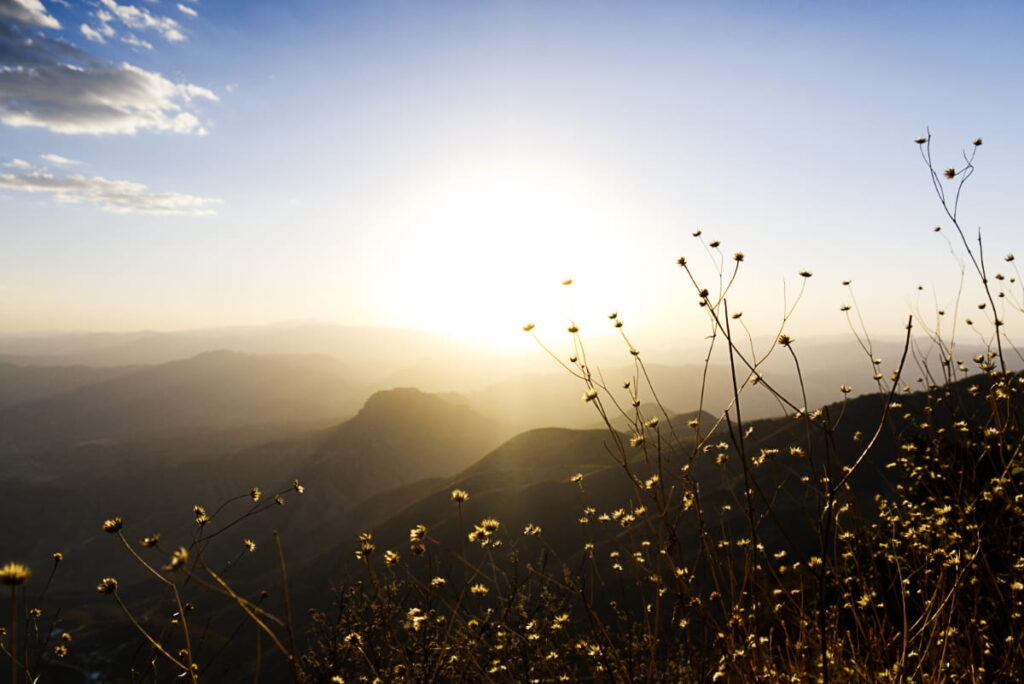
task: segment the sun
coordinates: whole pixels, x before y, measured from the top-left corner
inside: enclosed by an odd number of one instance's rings
[[[489,345],[508,347],[520,343],[524,323],[563,327],[571,320],[611,307],[623,284],[614,285],[614,261],[623,248],[621,231],[616,231],[600,197],[558,177],[535,173],[505,171],[454,179],[421,203],[403,220],[394,247],[388,298],[391,317],[405,327],[433,330]],[[561,284],[572,278],[572,288]]]

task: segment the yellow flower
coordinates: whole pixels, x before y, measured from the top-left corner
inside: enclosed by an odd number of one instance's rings
[[[113,534],[119,532],[123,526],[123,519],[120,517],[116,517],[104,521],[101,527],[103,531]]]
[[[463,503],[467,501],[469,497],[469,493],[467,491],[460,489],[454,489],[451,493],[451,498],[453,502],[459,503]]]

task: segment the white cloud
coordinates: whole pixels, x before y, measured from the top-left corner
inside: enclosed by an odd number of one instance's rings
[[[149,50],[153,50],[153,45],[147,41],[141,39],[133,34],[129,34],[129,35],[120,39],[124,43],[136,47],[140,47]]]
[[[58,29],[61,25],[53,16],[48,13],[40,0],[0,0],[0,17],[4,17],[24,25],[32,27]]]
[[[20,173],[0,173],[0,188],[36,193],[49,193],[57,203],[91,204],[111,213],[169,214],[197,216],[214,214],[219,200],[184,194],[152,192],[143,184],[126,181],[109,180],[98,176],[73,175],[61,176],[41,171],[27,171]]]
[[[26,169],[31,168],[31,164],[24,160],[15,158],[10,161],[3,164],[5,167],[19,169]]]
[[[83,23],[80,28],[81,32],[88,40],[100,43],[104,43],[107,41],[101,33],[87,24]]]
[[[198,12],[194,9],[183,4],[179,3],[177,7],[179,11],[191,17],[195,17],[198,16]]]
[[[40,155],[40,158],[58,165],[77,165],[82,163],[76,160],[61,156],[61,155],[50,153]]]
[[[154,15],[145,9],[130,5],[120,5],[114,0],[100,0],[103,6],[127,26],[134,29],[156,30],[167,40],[171,42],[185,41],[185,35],[180,31],[180,26],[173,18]]]
[[[202,134],[207,132],[191,109],[197,100],[217,101],[217,96],[209,90],[193,84],[172,82],[160,74],[125,63],[104,62],[65,41],[38,35],[27,37],[10,24],[0,22],[0,121],[14,127],[40,127],[65,134],[132,134],[145,129]]]

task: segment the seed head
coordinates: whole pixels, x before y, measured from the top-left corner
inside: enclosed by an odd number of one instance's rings
[[[789,347],[794,341],[792,337],[786,334],[781,334],[778,339],[778,344],[785,347]]]
[[[187,562],[189,557],[189,551],[184,547],[180,547],[172,553],[168,564],[162,567],[162,570],[166,572],[172,572],[177,570],[184,566]]]
[[[740,262],[744,261],[745,257],[745,255],[741,252],[736,252],[733,257],[734,261],[739,262]]]
[[[118,588],[118,582],[116,578],[106,577],[100,581],[96,588],[98,592],[105,594],[112,594],[116,592]]]
[[[982,138],[978,137],[973,140],[972,143],[975,147],[980,146],[983,144]]]
[[[23,584],[30,578],[32,573],[30,568],[24,564],[12,562],[0,567],[0,583],[11,586],[15,586]]]
[[[955,177],[957,172],[954,168],[948,168],[944,171],[944,175],[947,179],[951,179]]]

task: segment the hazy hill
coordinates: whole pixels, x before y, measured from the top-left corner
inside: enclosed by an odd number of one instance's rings
[[[350,414],[359,404],[336,361],[322,357],[261,357],[232,352],[209,352],[186,360],[110,373],[111,377],[33,401],[28,401],[0,410],[0,448],[9,453],[64,449],[97,442],[109,444],[144,437],[166,437],[186,430],[192,433],[261,425],[320,421]]]
[[[17,404],[34,401],[73,390],[120,376],[137,369],[133,367],[92,367],[80,365],[72,366],[24,366],[7,363],[0,363],[0,409]]]

